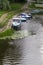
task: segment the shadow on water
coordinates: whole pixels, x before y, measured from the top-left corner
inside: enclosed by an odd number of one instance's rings
[[[8,40],[0,40],[0,65],[2,65],[2,60],[4,56],[5,52],[8,47]]]
[[[5,39],[7,40],[0,40],[0,65],[13,65],[14,64],[15,65],[20,64],[21,56],[22,56],[21,47],[19,43],[22,41],[14,40],[9,40]]]

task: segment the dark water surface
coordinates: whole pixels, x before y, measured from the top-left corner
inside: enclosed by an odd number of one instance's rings
[[[9,43],[8,45],[8,40],[0,40],[0,65],[4,65],[3,64],[2,60],[5,54],[7,47],[8,49]]]
[[[23,39],[19,39],[17,40],[7,42],[9,41],[7,40],[1,40],[0,45],[0,65],[16,65],[20,64],[20,62],[22,59],[22,49],[23,51],[22,47]]]

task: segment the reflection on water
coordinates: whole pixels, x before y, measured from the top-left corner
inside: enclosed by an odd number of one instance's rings
[[[40,35],[37,37],[37,35],[34,36],[30,36],[26,38],[23,38],[23,39],[11,40],[11,41],[7,42],[7,44],[4,44],[2,43],[1,47],[3,47],[1,48],[2,50],[0,52],[2,54],[2,57],[0,56],[0,65],[43,65],[43,61],[42,60],[43,60],[43,54],[39,51],[43,48],[41,48],[42,46],[41,46],[42,45],[42,42],[41,41],[42,41],[42,36],[40,40]],[[6,43],[6,42],[3,42]],[[3,52],[4,49],[4,52]],[[41,43],[40,42],[41,42]],[[2,48],[3,48],[3,49]]]
[[[22,60],[21,56],[22,58],[22,44],[19,43],[21,42],[22,43],[20,39],[20,41],[18,40],[14,40],[13,42],[11,41],[9,42],[9,46],[4,55],[2,60],[2,64],[0,65],[15,65],[20,64],[20,60]],[[11,43],[11,44],[10,45],[10,43]]]
[[[8,40],[0,40],[0,65],[3,65],[2,60],[5,54],[6,50],[8,47],[8,42],[7,44]]]

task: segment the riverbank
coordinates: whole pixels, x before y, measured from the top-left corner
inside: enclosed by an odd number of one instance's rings
[[[1,35],[0,34],[0,39],[19,39],[20,37],[20,39],[28,36],[29,35],[31,34],[27,32],[29,31],[23,30],[18,30],[20,31],[11,30],[11,28],[8,34],[6,33],[8,32],[4,33],[3,32],[3,36]],[[7,31],[8,31],[8,30],[7,29]],[[6,36],[5,37],[5,35],[6,35]]]
[[[15,31],[11,29],[11,27],[12,17],[16,15],[17,14],[21,13],[21,12],[25,10],[21,9],[24,5],[24,2],[23,4],[19,3],[14,3],[16,4],[11,4],[11,9],[12,7],[11,11],[2,11],[2,13],[0,9],[0,38],[1,38],[5,37],[6,39],[6,35],[9,39],[9,35],[10,37],[13,33]]]

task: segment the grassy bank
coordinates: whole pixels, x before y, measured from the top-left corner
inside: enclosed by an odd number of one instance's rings
[[[12,29],[8,29],[3,32],[0,32],[0,38],[8,36],[11,36],[14,32],[14,30]]]
[[[2,28],[8,24],[10,17],[11,19],[14,14],[14,12],[10,11],[12,12],[8,12],[8,14],[4,21],[3,20],[1,24],[0,22],[0,28]]]
[[[4,21],[1,22],[3,23],[0,23],[0,28],[2,28],[7,25],[9,21],[12,17],[18,13],[20,13],[24,10],[19,10],[15,11],[12,11],[8,12],[8,14]]]
[[[0,17],[5,13],[7,12],[3,10],[4,11],[0,10]]]
[[[23,10],[20,9],[23,7],[24,3],[23,4],[17,3],[13,3],[15,4],[11,4],[11,10],[7,11],[2,11],[2,14],[0,10],[0,13],[1,15],[0,16],[1,16],[5,13],[7,12],[8,14],[6,18],[1,22],[3,23],[0,23],[0,28],[4,28],[4,26],[6,26],[11,18],[15,15],[22,12]],[[2,38],[8,36],[9,37],[10,35],[11,37],[14,32],[14,30],[13,30],[9,28],[10,29],[6,29],[5,31],[0,32],[0,38]]]
[[[2,14],[0,10],[0,16],[7,12],[8,14],[6,18],[1,22],[3,23],[0,23],[0,28],[2,28],[8,24],[10,18],[11,20],[12,16],[14,16],[16,14],[21,12],[23,10],[19,10],[23,7],[24,4],[16,3],[12,4],[11,5],[11,10],[7,11],[2,11]]]

